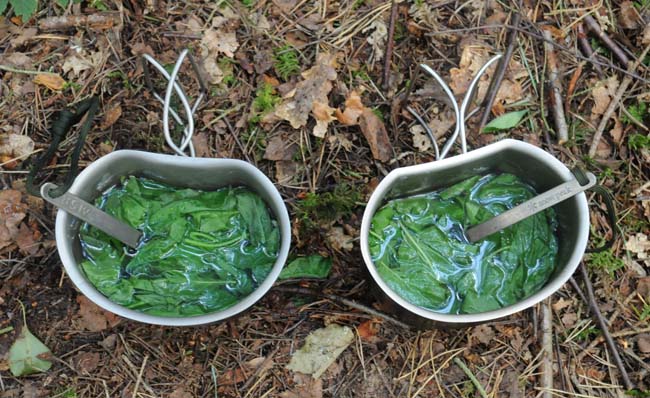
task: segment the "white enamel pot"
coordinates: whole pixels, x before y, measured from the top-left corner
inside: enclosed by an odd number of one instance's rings
[[[538,147],[517,140],[507,139],[460,155],[430,163],[395,169],[384,178],[370,197],[363,216],[360,234],[360,241],[363,258],[381,301],[402,320],[420,327],[460,327],[495,320],[526,309],[547,298],[564,285],[576,269],[586,249],[589,233],[589,213],[586,195],[581,193],[555,206],[558,223],[557,231],[559,247],[555,271],[542,289],[517,303],[493,311],[471,314],[445,314],[432,311],[412,304],[400,296],[383,281],[372,260],[369,249],[368,237],[373,215],[383,204],[392,199],[431,191],[448,186],[475,175],[490,173],[511,173],[518,176],[531,185],[540,193],[575,178],[570,170],[556,158]]]
[[[126,318],[150,324],[173,326],[188,326],[206,324],[220,321],[238,314],[250,307],[265,295],[278,277],[286,261],[290,247],[291,231],[287,209],[281,196],[271,181],[258,169],[244,161],[229,159],[191,158],[129,150],[120,150],[111,153],[92,163],[78,175],[69,191],[91,203],[110,187],[120,182],[121,177],[135,175],[149,178],[178,187],[212,190],[227,186],[245,186],[257,193],[264,200],[278,224],[281,240],[278,256],[267,278],[249,295],[227,309],[199,316],[183,317],[169,317],[155,316],[132,310],[111,301],[101,293],[88,281],[80,267],[83,258],[79,238],[80,221],[63,210],[58,210],[55,233],[58,252],[68,275],[79,291],[102,308]]]

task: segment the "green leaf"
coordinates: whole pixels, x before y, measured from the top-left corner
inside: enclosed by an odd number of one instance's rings
[[[9,0],[13,8],[15,13],[22,18],[23,22],[27,22],[38,9],[38,0]]]
[[[331,270],[332,262],[330,258],[325,258],[318,255],[312,255],[305,257],[300,257],[294,260],[285,267],[280,274],[279,279],[302,278],[326,278]]]
[[[144,232],[144,244],[134,253],[127,253],[122,243],[87,225],[82,226],[80,236],[85,260],[81,266],[88,280],[109,299],[121,305],[151,314],[165,316],[191,316],[217,311],[231,306],[253,291],[268,275],[276,259],[280,241],[279,230],[264,202],[259,196],[243,187],[221,189],[211,192],[188,189],[179,189],[142,178],[130,177],[124,179],[122,185],[111,188],[95,202],[98,207]]]
[[[6,9],[8,4],[8,0],[0,0],[0,14],[2,14]]]
[[[52,366],[51,362],[43,358],[44,357],[51,355],[51,351],[37,338],[31,333],[26,324],[24,308],[23,306],[23,316],[24,324],[21,332],[19,336],[14,342],[10,348],[9,353],[9,364],[11,373],[17,377],[47,371]]]
[[[538,291],[547,281],[555,268],[558,245],[554,232],[555,219],[552,211],[539,213],[474,244],[468,242],[464,232],[465,228],[478,224],[523,202],[534,195],[534,190],[514,175],[505,173],[498,175],[475,176],[438,191],[394,200],[379,209],[373,217],[369,238],[370,255],[379,273],[388,286],[404,299],[418,306],[445,313],[475,313],[488,311],[509,305]]]
[[[527,112],[527,110],[523,110],[521,111],[509,112],[494,119],[485,126],[482,132],[491,132],[503,130],[507,130],[513,128],[518,125],[524,116]]]

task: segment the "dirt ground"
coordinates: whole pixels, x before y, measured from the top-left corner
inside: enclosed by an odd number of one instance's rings
[[[38,13],[23,21],[10,8],[0,20],[0,207],[0,397],[445,397],[601,397],[650,396],[650,243],[650,141],[648,131],[650,92],[650,58],[645,51],[650,43],[650,1],[553,1],[411,0],[394,3],[378,0],[224,0],[220,1],[96,0],[76,2],[41,2]],[[259,167],[276,185],[290,209],[293,245],[290,256],[318,254],[333,259],[329,278],[281,282],[246,313],[215,325],[180,328],[152,326],[123,319],[100,309],[78,293],[62,268],[54,241],[54,209],[24,191],[30,164],[49,147],[51,124],[66,106],[93,95],[100,98],[99,114],[81,152],[80,168],[113,150],[132,149],[173,154],[162,137],[161,106],[146,87],[140,57],[150,53],[170,71],[182,48],[190,48],[208,85],[206,98],[196,113],[194,142],[198,156],[241,158]],[[513,51],[498,92],[489,83],[497,73],[493,66],[479,83],[475,104],[494,94],[490,118],[523,110],[520,123],[501,120],[494,131],[479,133],[483,108],[467,120],[469,149],[478,148],[507,137],[540,146],[568,165],[592,171],[615,198],[619,225],[609,226],[600,197],[591,195],[591,245],[598,246],[619,233],[611,249],[583,257],[595,301],[609,328],[604,333],[589,308],[589,294],[580,271],[545,304],[484,325],[455,329],[409,330],[367,310],[388,311],[372,294],[370,279],[361,256],[358,237],[365,203],[380,180],[394,168],[436,160],[432,144],[407,107],[413,108],[426,120],[441,146],[453,127],[453,114],[439,87],[416,67],[422,62],[440,73],[460,101],[473,75],[494,53],[504,54],[509,46]],[[318,379],[285,368],[310,333],[332,323],[353,329],[354,341]],[[52,351],[49,371],[15,378],[9,371],[8,351],[24,326],[20,302],[25,305],[27,327]],[[67,171],[79,131],[74,128],[38,180],[55,182]],[[200,86],[186,63],[179,78],[190,98],[196,98]],[[626,382],[604,339],[610,334],[630,382]],[[558,104],[550,82],[555,72],[561,88]],[[561,137],[556,115],[564,113],[566,140]],[[301,289],[330,295],[313,297],[299,293]],[[164,86],[159,76],[152,77],[159,90]],[[460,153],[455,144],[449,156]]]

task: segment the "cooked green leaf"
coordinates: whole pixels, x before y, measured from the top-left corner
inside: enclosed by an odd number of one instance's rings
[[[276,222],[272,219],[263,199],[243,187],[219,189],[210,193],[191,189],[176,189],[161,183],[141,178],[129,177],[124,180],[121,186],[112,188],[95,203],[98,207],[144,232],[144,242],[135,253],[128,255],[123,244],[91,226],[83,225],[80,235],[85,260],[81,266],[88,280],[101,292],[113,301],[126,307],[161,316],[183,316],[204,314],[229,307],[253,291],[267,276],[276,260],[280,237]]]
[[[472,177],[440,191],[394,200],[382,207],[374,216],[369,236],[369,247],[374,262],[381,277],[396,293],[413,304],[439,312],[450,313],[472,313],[489,311],[509,305],[538,291],[547,281],[554,268],[558,242],[554,234],[554,213],[550,210],[528,218],[475,244],[470,244],[464,234],[464,228],[480,223],[521,203],[534,195],[533,189],[511,174],[501,174]]]

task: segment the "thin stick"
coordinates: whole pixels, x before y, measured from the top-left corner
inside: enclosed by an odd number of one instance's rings
[[[577,35],[580,46],[585,55],[590,60],[594,59],[596,55],[588,40],[582,24],[577,24]],[[599,77],[603,77],[604,73],[600,65],[595,63],[591,63],[599,76]]]
[[[612,52],[619,60],[623,65],[628,65],[630,60],[623,50],[601,29],[597,21],[590,15],[585,15],[583,19],[587,26],[589,30],[596,34],[600,39]]]
[[[617,347],[609,331],[606,321],[603,316],[598,307],[589,276],[585,266],[583,262],[580,263],[580,268],[585,286],[587,291],[587,295],[592,314],[595,318],[602,332],[608,347],[613,357],[615,363],[622,377],[624,386],[628,390],[632,390],[634,387],[621,360]]]
[[[513,28],[510,32],[508,43],[505,53],[497,67],[492,81],[488,90],[488,94],[485,100],[484,109],[480,122],[478,131],[481,132],[489,119],[491,114],[491,110],[500,87],[505,75],[506,70],[512,56],[517,40],[517,30]],[[521,19],[520,13],[515,12],[511,22],[512,27],[518,27]]]
[[[321,297],[340,304],[348,306],[376,317],[378,317],[388,321],[407,330],[412,328],[408,325],[388,315],[348,299],[334,295],[303,288],[287,287],[280,286],[275,288],[276,291],[287,293],[292,293],[317,297]]]
[[[543,361],[542,368],[541,383],[543,390],[543,398],[552,398],[551,390],[554,388],[553,383],[553,331],[552,314],[550,304],[550,298],[548,298],[543,301],[541,306],[542,312],[542,341]]]
[[[13,326],[9,326],[2,329],[0,329],[0,335],[2,335],[10,332],[14,330],[14,328]]]
[[[137,397],[138,389],[139,389],[139,385],[142,379],[143,373],[148,359],[148,355],[145,355],[144,359],[137,377],[136,383],[134,388],[132,397],[135,398]]]
[[[383,87],[384,91],[387,91],[389,87],[390,74],[390,70],[393,50],[394,44],[394,34],[398,8],[398,3],[396,0],[392,0],[391,10],[388,29],[388,33],[387,44],[385,54],[385,58],[383,80]]]
[[[460,358],[454,357],[453,359],[454,363],[460,367],[469,378],[475,386],[480,395],[484,398],[488,398],[487,392],[485,390],[476,377]]]
[[[24,74],[33,75],[45,74],[46,75],[59,75],[56,73],[44,71],[40,71],[26,70],[17,69],[7,65],[0,65],[0,70],[6,71],[7,72]]]
[[[632,79],[629,75],[624,77],[615,95],[612,99],[599,124],[594,135],[589,151],[588,155],[593,158],[595,154],[605,128],[609,120],[626,92],[628,87],[632,83]],[[628,71],[631,72],[635,71],[646,56],[650,49],[650,45],[648,45],[636,61],[628,66]]]
[[[564,112],[562,96],[562,89],[561,82],[559,78],[557,58],[553,47],[550,43],[552,40],[551,32],[548,30],[543,30],[542,32],[545,39],[544,46],[546,54],[549,73],[549,79],[551,87],[551,94],[550,101],[553,109],[553,113],[558,142],[561,145],[568,141],[568,128]]]

